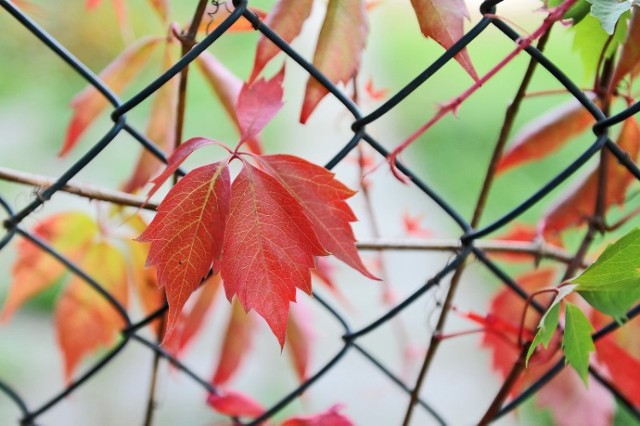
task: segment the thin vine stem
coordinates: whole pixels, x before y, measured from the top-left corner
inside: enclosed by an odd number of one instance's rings
[[[483,183],[474,211],[471,223],[473,229],[480,223],[495,176],[497,167],[506,143],[511,132],[521,104],[525,98],[526,92],[538,63],[535,59],[531,58],[513,101],[507,109],[505,116]],[[434,332],[430,340],[429,346],[413,390],[403,423],[405,426],[409,425],[415,405],[425,378],[428,372],[441,341],[438,337],[443,331],[450,307],[464,269],[464,263],[454,272],[445,302],[442,307],[440,316]],[[549,26],[546,32],[542,34],[537,44],[538,50],[543,51],[549,38],[551,26]]]

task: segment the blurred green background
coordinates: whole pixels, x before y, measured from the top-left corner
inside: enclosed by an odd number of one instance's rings
[[[57,158],[71,114],[70,101],[86,83],[6,13],[0,9],[0,59],[0,128],[2,132],[0,166],[51,176],[59,176],[111,127],[107,113],[93,125],[69,157]],[[401,159],[467,218],[471,215],[506,108],[516,91],[529,60],[523,54],[462,105],[456,117],[446,117],[405,152]],[[168,30],[144,0],[126,1],[130,25],[124,33],[118,26],[110,1],[104,0],[98,8],[87,13],[81,0],[49,2],[32,0],[26,12],[92,70],[99,72],[132,40],[147,34],[162,35]],[[370,11],[371,33],[358,82],[363,111],[368,112],[380,105],[363,97],[363,86],[370,77],[376,86],[394,94],[443,52],[442,47],[422,37],[408,2],[386,0]],[[59,287],[29,303],[11,323],[0,327],[0,378],[13,384],[35,406],[63,386],[51,323],[51,307]],[[43,424],[139,424],[144,407],[151,354],[136,346],[70,399],[43,417]],[[327,97],[305,126],[297,124],[307,74],[291,61],[287,61],[285,107],[263,134],[267,152],[292,152],[322,165],[350,139],[350,117],[336,101]],[[488,354],[479,351],[476,337],[454,344],[439,357],[442,365],[432,380],[445,389],[458,378],[466,388],[438,394],[438,385],[428,389],[426,397],[456,422],[471,423],[483,412],[500,383],[491,373]],[[472,84],[472,79],[453,61],[392,111],[367,127],[372,135],[391,150],[434,114],[438,105],[455,98]],[[403,237],[402,214],[421,215],[434,238],[458,238],[461,231],[431,202],[418,191],[395,180],[384,165],[371,175],[373,208],[383,237]],[[586,133],[546,160],[518,168],[497,179],[482,224],[486,224],[509,211],[579,154],[594,138]],[[333,395],[337,385],[350,392],[355,371],[372,378],[361,398],[387,402],[389,419],[397,419],[407,399],[369,367],[352,367],[352,358],[331,377],[343,375],[337,382],[325,381],[287,412],[321,410],[343,399]],[[173,370],[162,380],[157,424],[216,424],[218,418],[204,404],[204,392]],[[184,137],[207,136],[233,145],[238,137],[227,116],[200,75],[191,72]],[[284,362],[268,333],[261,333],[256,346],[260,351],[239,378],[239,386],[269,402],[296,385],[291,373],[270,366]],[[115,189],[128,177],[140,151],[137,142],[122,134],[77,177],[78,181]],[[390,253],[384,257],[400,297],[412,292],[448,260],[448,254]],[[244,81],[250,74],[258,33],[226,34],[209,50]],[[343,290],[358,307],[354,322],[364,324],[386,309],[379,304],[379,288],[338,266]],[[547,50],[548,56],[578,84],[589,89],[591,76],[584,74],[579,56],[572,48],[572,31],[559,25],[554,30]],[[513,48],[513,43],[491,27],[468,48],[478,74],[483,75]],[[497,285],[496,280],[481,268],[474,268],[456,303],[482,313]],[[208,330],[189,353],[188,362],[205,377],[210,376],[222,325]],[[508,2],[498,12],[527,32],[533,30],[542,18],[539,0]],[[94,213],[94,205],[71,195],[59,194],[26,222],[28,227],[55,211],[79,209]],[[562,94],[526,99],[516,122],[517,128],[569,98]],[[323,15],[322,2],[317,2],[314,14],[293,46],[310,59]],[[319,318],[318,365],[340,346],[338,327]],[[32,198],[31,188],[0,181],[0,194],[18,210]],[[420,346],[429,323],[423,303],[402,315],[407,324],[418,327],[412,338]],[[121,96],[126,100],[160,73],[159,49],[140,77]],[[0,253],[0,295],[8,289],[15,252],[7,248]],[[568,182],[518,220],[534,224],[548,207],[568,188]],[[361,194],[352,201],[361,220],[355,227],[359,239],[373,236]],[[359,187],[355,156],[336,167],[338,177],[353,188]],[[390,330],[365,343],[381,351],[384,359],[397,364],[399,355],[389,348]],[[196,2],[171,2],[171,22],[187,23]],[[562,88],[545,70],[537,70],[530,91],[554,90]],[[349,403],[346,412],[366,424],[382,419],[356,402]],[[130,122],[143,131],[149,109],[148,100],[128,115]],[[0,424],[10,424],[19,414],[0,394]],[[218,303],[210,321],[218,325],[226,322],[224,303]],[[210,150],[189,161],[190,165],[212,160],[218,152]],[[527,424],[527,416],[503,419],[503,424]],[[478,22],[477,1],[469,2],[472,23]],[[249,4],[268,11],[274,1],[254,1]],[[281,56],[267,69],[267,75],[280,67]],[[543,417],[537,412],[530,424],[541,424]],[[455,409],[464,399],[465,411]],[[523,411],[533,412],[531,403]]]

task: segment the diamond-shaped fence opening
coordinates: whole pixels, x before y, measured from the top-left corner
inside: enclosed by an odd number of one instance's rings
[[[495,28],[516,45],[523,37],[507,23],[495,17],[495,9],[500,0],[486,1],[481,8],[484,17],[455,44],[380,107],[371,112],[365,112],[319,71],[276,34],[248,8],[247,0],[234,1],[235,8],[231,14],[183,57],[134,96],[122,101],[86,66],[14,4],[6,0],[0,0],[0,6],[38,40],[57,55],[80,76],[102,93],[112,106],[110,129],[51,185],[42,185],[28,205],[18,210],[0,195],[6,231],[0,242],[0,248],[6,251],[10,240],[26,239],[54,257],[67,269],[93,289],[119,312],[125,325],[118,343],[100,356],[93,366],[37,406],[30,396],[18,392],[19,384],[5,382],[0,375],[0,393],[11,400],[21,413],[20,424],[39,424],[41,417],[69,396],[79,391],[119,356],[126,347],[137,344],[157,354],[207,392],[216,393],[216,387],[140,331],[165,313],[166,306],[145,318],[134,322],[128,312],[106,289],[53,247],[23,226],[23,221],[59,192],[67,190],[70,180],[90,164],[120,133],[125,133],[158,158],[167,161],[162,152],[127,120],[126,114],[132,111],[220,39],[235,21],[246,20],[274,43],[302,69],[319,81],[352,115],[352,135],[342,148],[325,166],[330,170],[345,160],[346,156],[360,145],[367,145],[383,157],[389,156],[387,144],[368,131],[369,126],[391,111],[413,92],[435,75],[463,49],[489,28]],[[435,292],[439,285],[458,273],[470,258],[524,300],[529,294],[510,274],[488,256],[489,247],[483,244],[481,238],[506,227],[570,178],[586,163],[604,150],[611,152],[636,179],[640,179],[640,171],[628,155],[609,139],[607,130],[640,110],[640,104],[635,104],[614,116],[607,117],[584,92],[537,48],[531,45],[523,47],[534,65],[544,67],[596,120],[592,143],[556,175],[548,177],[546,183],[515,206],[481,228],[473,224],[427,182],[420,177],[409,167],[398,161],[397,167],[415,191],[432,200],[459,228],[459,240],[450,247],[452,254],[444,267],[387,312],[362,327],[353,327],[342,308],[331,303],[320,294],[314,295],[314,302],[330,317],[334,319],[340,331],[341,347],[299,386],[284,394],[264,413],[249,423],[257,424],[273,417],[338,367],[347,354],[357,353],[361,361],[369,364],[410,398],[415,398],[416,407],[427,414],[430,424],[447,424],[447,414],[417,395],[416,386],[394,373],[396,368],[384,364],[375,352],[366,349],[366,337],[379,331],[394,318],[410,307],[423,302],[426,295]],[[541,389],[566,367],[562,358],[535,382],[495,411],[494,420],[512,411]],[[592,367],[589,373],[640,421],[640,412],[614,384]],[[595,332],[594,340],[600,339],[623,325],[613,322]],[[136,206],[136,199],[130,200],[116,194],[112,200],[120,204]],[[630,320],[640,312],[640,306],[627,313]],[[542,310],[541,306],[534,303],[534,308]]]

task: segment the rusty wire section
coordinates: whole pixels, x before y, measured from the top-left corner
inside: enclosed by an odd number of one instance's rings
[[[154,342],[139,334],[139,330],[165,313],[166,306],[138,322],[133,323],[126,310],[101,285],[46,243],[21,226],[21,222],[58,192],[122,132],[127,133],[158,158],[166,162],[164,154],[140,132],[128,124],[125,114],[136,107],[181,71],[216,41],[239,19],[246,19],[308,73],[322,83],[329,91],[353,116],[353,136],[333,159],[326,164],[327,169],[333,168],[360,144],[367,144],[384,157],[390,152],[368,133],[366,126],[386,114],[438,71],[488,27],[494,26],[516,44],[522,36],[507,24],[495,18],[496,6],[503,0],[488,0],[480,7],[484,17],[460,40],[382,106],[367,114],[311,64],[294,50],[247,8],[248,0],[233,0],[235,9],[222,24],[217,27],[173,66],[132,98],[123,102],[91,71],[22,11],[7,0],[0,0],[0,6],[90,84],[103,94],[113,107],[111,129],[52,185],[40,191],[31,203],[17,212],[0,196],[0,207],[3,211],[5,234],[0,240],[0,251],[15,237],[25,238],[53,256],[107,300],[122,316],[126,325],[121,334],[122,339],[89,369],[40,406],[32,406],[28,395],[21,395],[0,377],[0,394],[13,401],[22,414],[20,425],[36,425],[39,417],[82,386],[111,361],[131,342],[136,342],[155,352],[204,388],[206,392],[217,392],[212,385]],[[443,198],[400,161],[396,167],[421,191],[438,205],[460,228],[460,248],[446,266],[411,295],[367,326],[357,330],[352,329],[347,319],[317,293],[314,298],[343,328],[343,346],[322,368],[312,374],[304,383],[284,396],[264,413],[246,424],[257,424],[270,418],[294,400],[326,374],[350,351],[358,352],[409,396],[414,391],[359,343],[360,338],[373,332],[438,285],[470,256],[474,256],[499,280],[525,299],[529,295],[510,276],[487,256],[476,240],[509,224],[571,176],[591,158],[604,149],[608,150],[640,181],[640,170],[608,136],[608,129],[640,111],[640,102],[609,118],[565,75],[535,47],[528,46],[526,52],[560,82],[596,119],[594,142],[567,167],[522,203],[499,219],[477,230]],[[564,360],[560,360],[546,374],[500,409],[494,420],[513,410],[538,391],[565,367]],[[590,369],[592,377],[603,385],[640,421],[640,413],[618,389],[594,369]],[[444,415],[421,398],[416,403],[429,413],[434,423],[446,424]],[[613,322],[594,333],[594,340],[600,339],[622,325]],[[628,312],[630,320],[640,313],[640,305]]]

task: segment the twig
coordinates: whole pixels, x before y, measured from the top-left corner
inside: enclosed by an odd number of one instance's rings
[[[145,198],[119,191],[106,189],[71,181],[61,188],[62,191],[86,198],[104,201],[123,206],[128,206],[141,208],[149,210],[157,210],[158,204],[154,202],[149,202],[145,204]],[[55,178],[20,171],[4,167],[0,167],[0,180],[35,186],[40,191],[52,185],[56,182]]]

